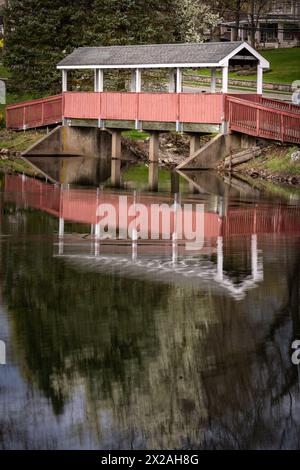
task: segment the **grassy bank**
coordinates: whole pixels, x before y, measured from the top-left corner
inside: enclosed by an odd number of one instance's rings
[[[300,79],[300,47],[287,49],[262,50],[258,51],[270,62],[271,71],[264,74],[264,81],[272,83],[281,83],[292,84],[293,81]],[[246,80],[256,80],[256,74],[251,73],[248,75],[239,75],[235,72],[231,72],[229,75],[230,78],[236,78]],[[202,69],[195,72],[201,75],[210,75],[210,69]],[[218,76],[220,77],[222,73],[218,72]]]
[[[24,173],[31,176],[37,172],[24,160],[20,157],[21,152],[25,150],[40,139],[44,135],[45,131],[32,131],[20,132],[8,131],[3,128],[0,132],[0,172],[7,172],[11,173],[13,172]]]
[[[254,158],[254,159],[235,168],[235,171],[269,180],[287,182],[300,183],[300,160],[296,161],[292,161],[291,157],[293,153],[300,149],[295,146],[285,146],[278,144],[273,144],[263,149],[263,154],[259,157]]]
[[[22,131],[18,132],[13,131],[9,131],[5,129],[0,129],[0,149],[6,149],[13,153],[25,151],[27,148],[42,138],[45,133],[45,130],[29,130],[25,132]]]

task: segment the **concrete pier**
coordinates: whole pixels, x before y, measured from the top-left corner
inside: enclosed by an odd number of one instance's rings
[[[155,131],[154,131],[150,133],[149,148],[149,162],[156,163],[158,162],[159,152],[159,132]]]

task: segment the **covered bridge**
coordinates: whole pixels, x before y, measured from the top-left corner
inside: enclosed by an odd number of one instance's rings
[[[121,46],[103,47],[82,47],[77,49],[58,64],[58,68],[63,71],[63,91],[67,92],[67,70],[91,69],[95,70],[95,86],[94,91],[104,92],[104,70],[119,69],[128,69],[132,70],[131,92],[142,92],[142,69],[170,69],[170,82],[169,91],[182,93],[182,73],[184,69],[197,68],[210,68],[212,77],[211,84],[211,92],[216,93],[216,72],[217,68],[222,68],[222,93],[228,93],[228,73],[229,65],[257,65],[257,93],[262,94],[263,74],[263,69],[269,69],[269,62],[246,42],[232,42],[224,43],[219,42],[215,43],[160,44],[156,45]]]
[[[123,130],[130,129],[144,130],[150,133],[149,161],[153,163],[158,161],[158,146],[159,132],[172,131],[186,132],[191,135],[191,160],[198,155],[200,142],[199,137],[201,133],[219,133],[228,140],[233,132],[241,134],[286,142],[300,143],[300,107],[287,103],[262,97],[263,85],[263,70],[269,68],[269,62],[246,42],[235,42],[221,43],[210,43],[121,46],[105,47],[80,47],[62,60],[56,67],[62,72],[62,94],[53,97],[7,106],[7,127],[13,129],[25,129],[45,126],[62,122],[63,126],[57,130],[56,138],[50,135],[46,143],[40,144],[24,154],[41,152],[51,153],[51,142],[56,142],[52,152],[64,154],[72,152],[85,155],[87,147],[92,148],[93,155],[101,152],[99,141],[99,130],[106,131],[112,135],[110,155],[112,160],[112,174],[119,174],[121,155],[121,134]],[[229,68],[235,65],[249,66],[257,68],[257,92],[233,94],[228,93],[228,78]],[[196,88],[190,93],[183,92],[183,71],[187,69],[202,69],[210,69],[211,77],[211,84],[207,91],[199,93]],[[143,75],[151,69],[155,70],[160,69],[168,72],[168,92],[143,91]],[[75,91],[70,89],[70,83],[68,75],[71,71],[91,71],[94,83],[92,91],[84,91],[77,86]],[[106,74],[115,70],[127,70],[129,79],[126,91],[107,91]],[[222,157],[220,150],[232,152],[221,140],[213,154],[218,153],[218,158]],[[222,79],[221,91],[217,90],[216,81],[217,71],[221,71]],[[87,127],[91,132],[92,138],[87,142]],[[78,148],[74,148],[74,142],[78,143]],[[95,146],[88,145],[93,141]],[[74,136],[75,130],[77,134],[76,140]]]

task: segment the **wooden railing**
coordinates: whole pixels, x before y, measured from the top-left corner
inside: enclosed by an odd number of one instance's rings
[[[68,119],[93,119],[110,120],[168,122],[174,122],[205,123],[216,124],[221,123],[222,119],[224,102],[224,95],[220,94],[201,94],[197,93],[193,94],[187,93],[178,94],[172,93],[120,93],[112,92],[96,93],[88,92],[84,93],[80,92],[68,92],[64,94],[64,118]]]
[[[8,129],[13,129],[17,130],[34,128],[61,123],[62,122],[63,108],[63,99],[62,95],[56,95],[50,97],[29,101],[7,106],[6,109],[6,125]]]
[[[7,128],[19,130],[46,126],[61,123],[63,118],[70,119],[114,121],[142,121],[221,124],[224,120],[228,121],[230,130],[240,132],[259,137],[285,142],[300,143],[300,107],[292,104],[248,94],[237,95],[186,93],[177,94],[157,93],[120,93],[69,92],[57,96],[7,106],[6,111]]]
[[[263,97],[259,95],[259,101],[258,101],[261,105],[277,109],[284,111],[295,113],[299,113],[300,115],[300,106],[290,103],[277,100]]]
[[[300,114],[279,109],[272,108],[264,105],[247,101],[239,98],[227,96],[227,114],[226,118],[229,123],[230,130],[268,139],[294,143],[300,143]]]

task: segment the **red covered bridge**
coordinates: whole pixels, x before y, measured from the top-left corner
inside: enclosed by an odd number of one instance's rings
[[[79,129],[84,127],[105,130],[113,134],[111,158],[115,161],[121,160],[121,132],[126,129],[145,130],[151,134],[149,152],[149,162],[156,162],[158,158],[158,132],[175,131],[185,132],[191,135],[191,158],[193,159],[199,149],[197,138],[201,133],[217,133],[227,135],[233,132],[268,139],[300,144],[300,107],[295,105],[262,97],[263,83],[263,70],[269,68],[269,63],[246,42],[223,43],[148,45],[140,46],[87,47],[77,49],[58,64],[58,69],[62,70],[62,94],[38,100],[8,106],[6,112],[7,128],[19,130],[40,127],[61,123],[65,126]],[[257,68],[257,93],[249,94],[228,94],[228,78],[229,66],[249,66]],[[209,93],[182,93],[183,69],[194,69],[207,68],[211,69],[211,87]],[[94,91],[80,91],[68,90],[68,74],[76,70],[92,73],[94,83]],[[148,87],[147,76],[150,70],[155,71],[160,70],[160,79],[167,70],[167,80],[168,93],[143,91],[143,87]],[[114,70],[122,70],[126,90],[121,92],[112,92],[105,89],[105,74]],[[218,70],[222,71],[222,89],[217,93],[216,76]],[[118,173],[118,166],[114,163],[112,173]]]

